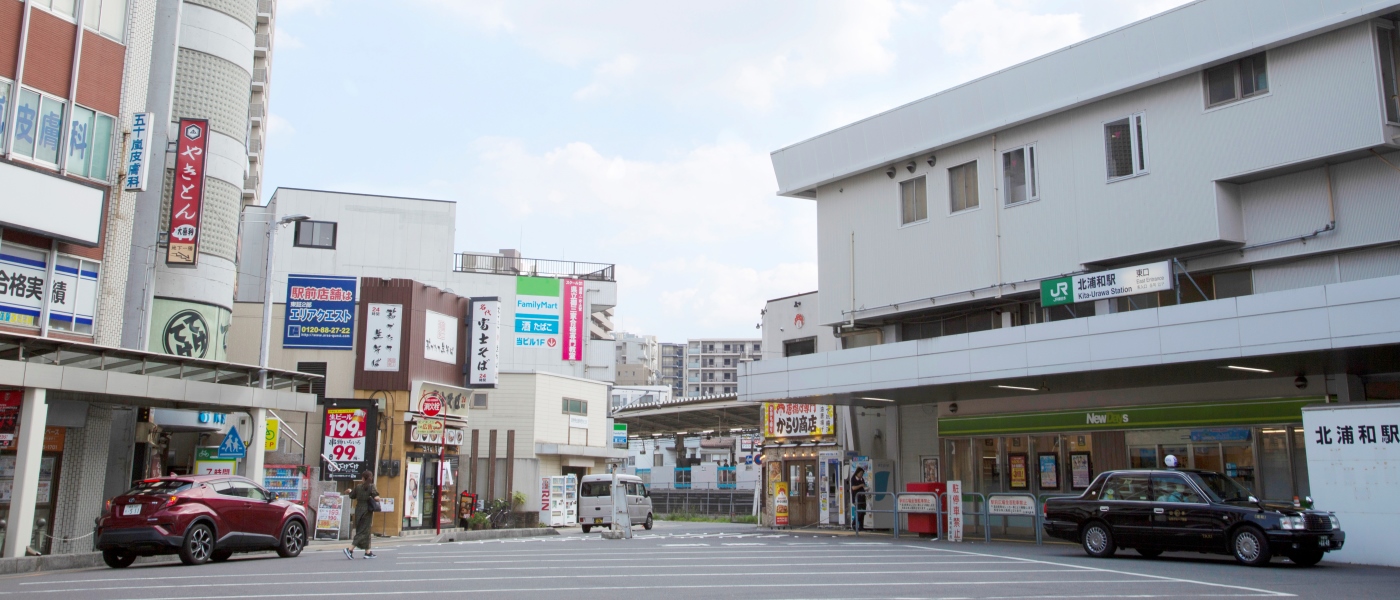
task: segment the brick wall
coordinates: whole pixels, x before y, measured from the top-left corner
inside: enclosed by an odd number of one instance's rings
[[[31,13],[25,61],[24,84],[62,98],[68,98],[74,46],[76,26],[44,11],[36,10]]]
[[[54,523],[50,554],[68,554],[93,551],[92,531],[102,507],[112,420],[112,409],[91,404],[85,428],[69,428],[61,461],[59,487],[53,513]]]
[[[22,27],[23,3],[19,2],[0,2],[0,76],[13,80],[18,59],[18,51],[20,35]]]
[[[79,73],[79,82],[76,97],[78,103],[111,115],[120,114],[125,46],[92,31],[85,31]]]

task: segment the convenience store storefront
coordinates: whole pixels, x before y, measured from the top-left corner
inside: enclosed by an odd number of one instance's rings
[[[1078,494],[1102,471],[1127,468],[1161,468],[1168,453],[1179,457],[1182,467],[1211,470],[1226,474],[1265,500],[1286,501],[1309,494],[1301,407],[1327,401],[1321,396],[1180,404],[1094,408],[1043,412],[941,417],[938,426],[945,480],[961,480],[967,491],[981,493],[1025,492],[1037,495]]]

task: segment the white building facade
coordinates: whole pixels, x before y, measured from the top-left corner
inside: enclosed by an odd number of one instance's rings
[[[1226,472],[1264,498],[1283,500],[1309,492],[1300,407],[1313,403],[1395,399],[1400,365],[1386,346],[1399,340],[1400,258],[1400,207],[1392,193],[1400,184],[1400,108],[1396,94],[1396,3],[1349,0],[1322,4],[1284,0],[1260,13],[1228,0],[1205,0],[1184,6],[774,152],[772,159],[782,195],[814,199],[818,212],[820,307],[806,324],[839,336],[843,349],[749,363],[740,368],[739,399],[886,408],[891,415],[884,442],[898,462],[897,483],[961,479],[969,492],[1073,493],[1105,469],[1156,466],[1165,454],[1178,454],[1190,466]]]

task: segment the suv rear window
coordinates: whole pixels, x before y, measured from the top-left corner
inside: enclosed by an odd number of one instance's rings
[[[125,495],[168,495],[177,493],[191,488],[193,482],[180,480],[155,480],[153,481],[143,481],[138,483],[130,490],[125,493]]]
[[[609,497],[611,493],[610,489],[611,485],[611,481],[594,481],[581,483],[580,492],[580,497]]]

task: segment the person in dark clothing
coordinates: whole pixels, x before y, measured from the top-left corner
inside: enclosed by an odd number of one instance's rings
[[[861,529],[863,512],[866,508],[867,497],[861,494],[868,491],[864,476],[865,471],[863,467],[857,467],[850,479],[850,488],[852,500],[852,505],[854,509],[853,529],[858,533]]]
[[[371,532],[372,520],[379,498],[378,492],[372,480],[373,475],[371,471],[365,470],[360,473],[360,483],[355,486],[348,496],[355,501],[352,521],[353,533],[353,546],[343,550],[348,559],[354,559],[354,548],[362,548],[365,552],[364,559],[378,558],[371,550]]]

